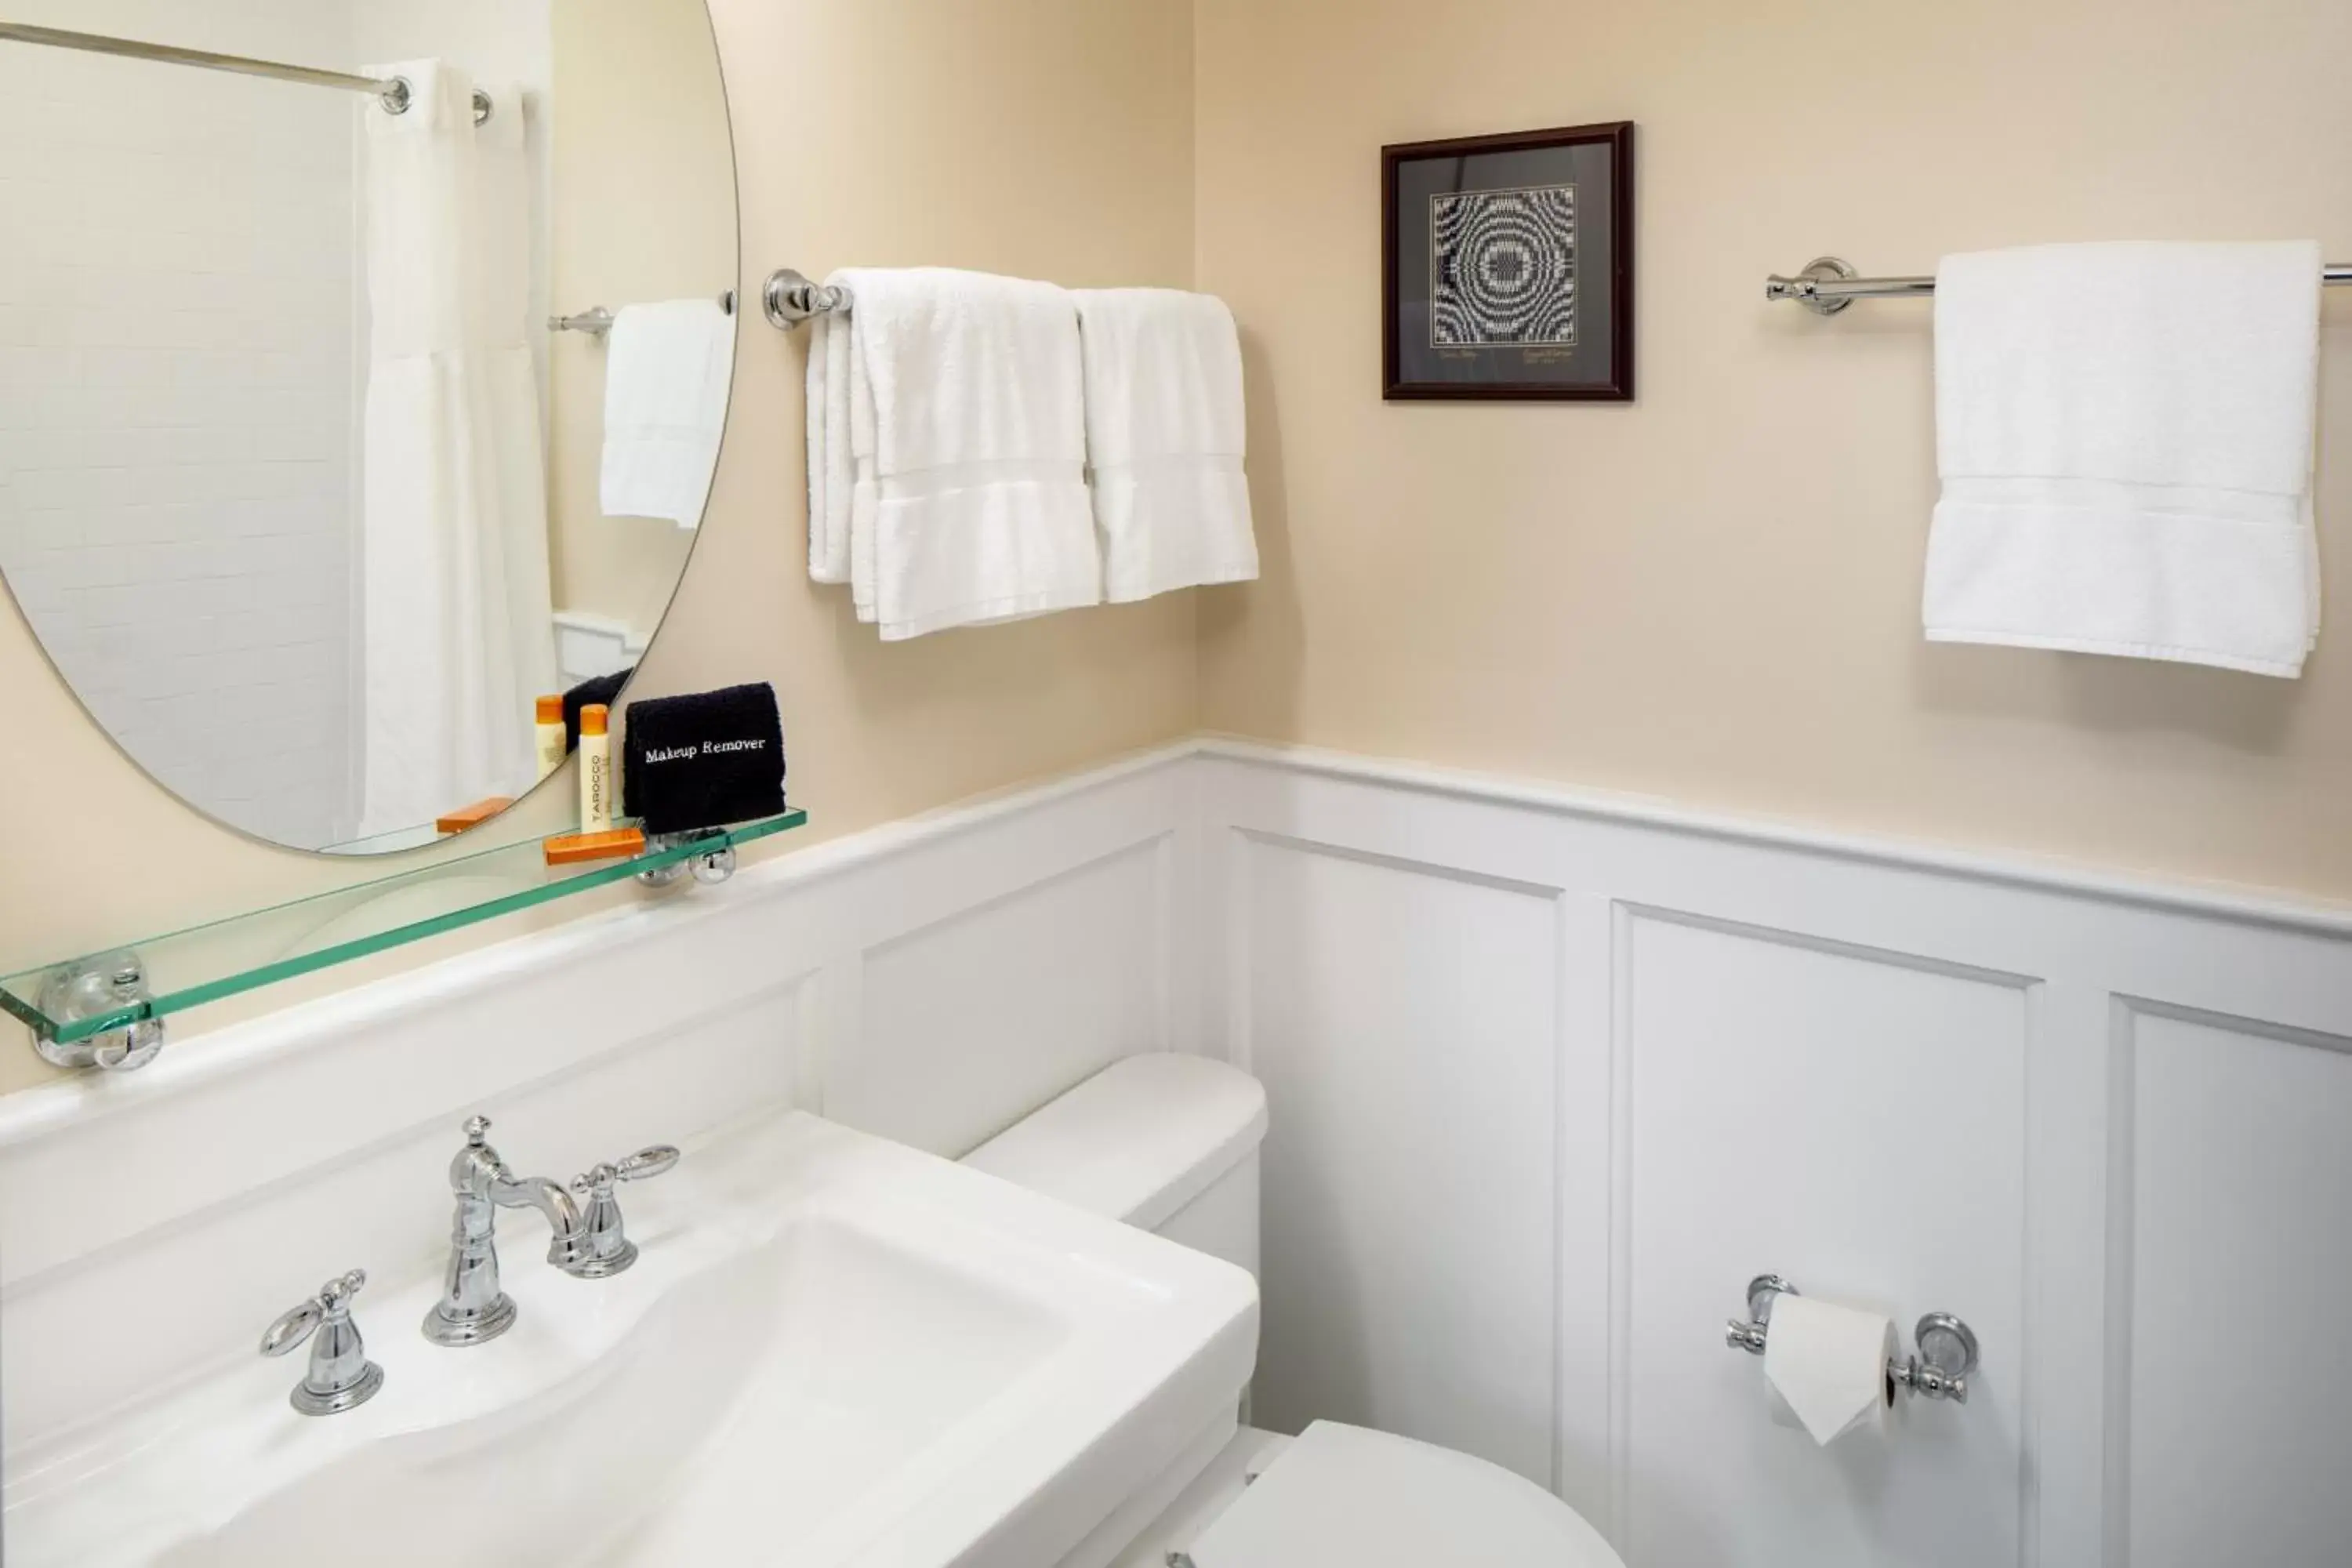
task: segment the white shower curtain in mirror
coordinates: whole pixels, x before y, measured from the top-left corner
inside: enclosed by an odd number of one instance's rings
[[[370,75],[406,78],[414,100],[403,115],[367,105],[362,174],[371,337],[363,424],[362,563],[364,777],[361,832],[370,835],[415,826],[490,795],[520,794],[535,777],[532,700],[555,689],[545,481],[536,377],[527,332],[531,267],[523,112],[514,91],[494,92],[492,118],[476,127],[468,77],[437,61],[371,68]]]

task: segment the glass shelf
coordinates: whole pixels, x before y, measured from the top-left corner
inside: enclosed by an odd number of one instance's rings
[[[793,812],[660,844],[631,858],[556,868],[546,865],[541,837],[521,840],[95,954],[0,978],[0,1008],[31,1028],[38,1039],[61,1045],[81,1041],[590,890],[726,852],[805,824],[805,811]],[[114,960],[134,953],[146,995],[123,1005],[72,1020],[48,1016],[43,997],[53,975],[75,972],[94,973],[101,989]]]

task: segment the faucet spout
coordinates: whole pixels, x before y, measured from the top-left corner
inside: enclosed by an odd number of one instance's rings
[[[492,1181],[486,1194],[491,1204],[503,1208],[532,1207],[546,1218],[551,1230],[548,1261],[561,1268],[578,1261],[587,1230],[581,1213],[571,1194],[561,1184],[550,1179],[501,1177]]]
[[[583,1260],[591,1247],[589,1229],[577,1205],[562,1185],[546,1178],[517,1178],[487,1140],[489,1121],[478,1116],[466,1124],[467,1142],[449,1164],[449,1181],[454,1205],[450,1257],[443,1295],[425,1321],[424,1333],[435,1344],[454,1347],[484,1343],[508,1330],[516,1319],[516,1305],[502,1289],[495,1237],[495,1216],[499,1208],[531,1207],[546,1217],[551,1229],[548,1261],[567,1269]]]

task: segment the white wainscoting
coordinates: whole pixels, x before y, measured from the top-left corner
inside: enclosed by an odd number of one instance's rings
[[[1210,742],[1202,760],[1208,1042],[1267,1082],[1265,1315],[1256,1415],[1274,1426],[1349,1418],[1472,1450],[1555,1487],[1609,1533],[1634,1566],[2319,1565],[2348,1560],[2352,1350],[2336,1328],[2352,1288],[2352,925],[2341,913],[2140,886],[1320,754]],[[1904,1409],[1892,1446],[1826,1453],[1769,1419],[1760,1363],[1723,1344],[1748,1277],[1766,1270],[1910,1321],[1930,1309],[1960,1312],[1982,1336],[1986,1361],[1967,1405]]]
[[[136,1078],[67,1083],[0,1100],[0,1376],[8,1453],[43,1441],[151,1386],[251,1358],[261,1329],[324,1279],[358,1265],[381,1280],[411,1281],[441,1269],[449,1219],[446,1171],[467,1115],[490,1114],[497,1146],[520,1171],[562,1177],[655,1141],[688,1143],[741,1116],[791,1102],[947,1155],[961,1154],[1121,1054],[1192,1045],[1181,907],[1197,861],[1191,748],[1178,748],[1028,791],[846,838],[749,868],[733,880],[514,941],[174,1047]],[[507,1280],[527,1314],[543,1268],[533,1245],[509,1242]],[[371,1323],[372,1333],[414,1332],[413,1324]]]
[[[518,1167],[551,1175],[787,1101],[947,1154],[960,1153],[1120,1054],[1173,1047],[1230,1055],[1268,1083],[1261,1420],[1356,1419],[1479,1453],[1553,1486],[1614,1538],[1633,1567],[2340,1564],[2352,1532],[2352,1490],[2336,1479],[2352,1442],[2352,1349],[2338,1331],[2352,1263],[2352,916],[1768,827],[1348,758],[1204,741],[768,861],[732,882],[521,939],[173,1048],[147,1073],[0,1100],[0,1375],[10,1451],[163,1380],[249,1358],[258,1329],[321,1279],[355,1264],[398,1281],[437,1270],[448,1217],[443,1173],[464,1116],[483,1110]],[[1906,1409],[1891,1447],[1822,1454],[1769,1418],[1759,1364],[1722,1343],[1748,1278],[1766,1270],[1896,1315],[1957,1310],[1982,1335],[1987,1358],[1968,1406]],[[527,1314],[540,1264],[520,1247],[509,1277]]]

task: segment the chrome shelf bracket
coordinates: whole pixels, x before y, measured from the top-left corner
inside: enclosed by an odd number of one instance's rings
[[[689,874],[698,883],[716,886],[730,879],[739,866],[738,852],[731,842],[724,842],[705,854],[696,855],[638,873],[637,880],[646,887],[660,889],[674,885]],[[657,854],[690,842],[705,835],[690,834],[648,835],[647,851]]]
[[[39,1009],[47,1018],[65,1025],[124,1014],[121,1026],[66,1043],[37,1028],[34,1042],[37,1054],[53,1066],[73,1069],[95,1068],[110,1072],[132,1072],[152,1062],[165,1044],[165,1022],[142,1011],[152,999],[144,964],[136,950],[125,949],[62,964],[50,971],[43,982]]]

